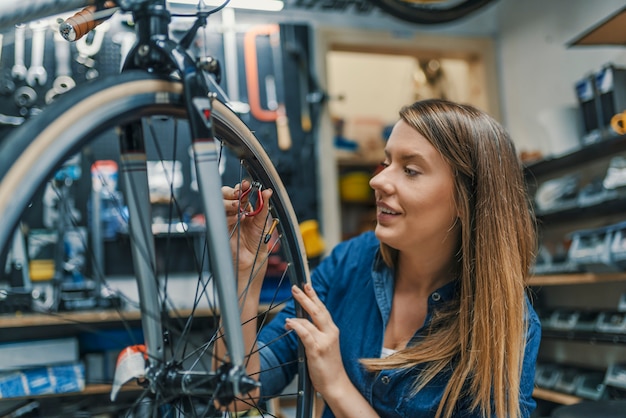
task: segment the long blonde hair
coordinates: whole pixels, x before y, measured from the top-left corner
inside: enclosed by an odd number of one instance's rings
[[[526,283],[537,245],[535,222],[526,190],[522,166],[510,137],[497,121],[475,108],[442,100],[433,99],[417,102],[400,110],[400,117],[428,140],[451,166],[455,175],[455,196],[461,229],[456,269],[459,281],[459,298],[452,307],[436,314],[426,339],[387,358],[362,360],[369,370],[406,369],[419,365],[424,368],[415,385],[417,392],[444,370],[452,370],[436,416],[450,418],[459,400],[467,396],[472,400],[471,407],[479,409],[483,416],[520,417],[519,393],[526,336]],[[395,250],[381,243],[381,252],[386,263],[394,269],[398,256]]]

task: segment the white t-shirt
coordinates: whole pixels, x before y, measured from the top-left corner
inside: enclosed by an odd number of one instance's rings
[[[381,358],[385,358],[397,352],[397,350],[390,349],[385,347],[384,346],[381,350]]]

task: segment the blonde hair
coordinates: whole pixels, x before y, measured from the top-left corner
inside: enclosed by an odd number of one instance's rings
[[[369,370],[406,369],[422,364],[424,369],[415,383],[416,393],[443,371],[451,369],[451,377],[446,386],[436,416],[450,418],[461,397],[472,398],[471,407],[480,410],[483,416],[520,418],[519,393],[526,336],[526,283],[537,245],[535,222],[526,190],[522,166],[510,137],[500,124],[486,114],[470,106],[433,99],[415,103],[400,110],[401,118],[432,143],[454,170],[455,178],[455,196],[461,229],[457,263],[459,286],[459,299],[451,307],[435,314],[427,336],[417,344],[384,359],[364,359],[364,363]],[[394,269],[398,255],[396,250],[381,243],[381,253],[386,263]]]

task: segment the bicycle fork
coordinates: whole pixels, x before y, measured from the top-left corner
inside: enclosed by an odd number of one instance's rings
[[[159,280],[157,274],[147,169],[147,161],[141,121],[124,126],[120,131],[121,163],[120,172],[125,189],[129,215],[129,232],[141,306],[143,328],[148,364],[146,376],[152,391],[156,393],[158,388],[168,387],[169,394],[174,398],[183,395],[213,396],[223,404],[228,403],[235,397],[247,393],[259,384],[246,374],[244,359],[245,350],[239,312],[236,278],[230,248],[226,217],[221,196],[221,177],[219,173],[219,145],[213,135],[211,96],[199,73],[193,73],[189,79],[183,80],[192,137],[192,142],[199,192],[204,206],[207,240],[213,244],[209,246],[209,263],[212,268],[218,296],[222,326],[230,363],[214,371],[212,375],[173,369],[168,371],[161,315]]]
[[[209,247],[209,261],[214,271],[220,305],[220,309],[232,370],[233,388],[236,394],[246,393],[253,388],[248,385],[252,384],[245,372],[244,357],[245,349],[243,340],[237,291],[237,284],[230,247],[226,216],[222,202],[221,179],[219,172],[219,145],[214,136],[211,101],[216,97],[210,93],[200,73],[186,75],[183,82],[193,141],[192,142],[199,192],[203,199],[208,239],[213,245]]]

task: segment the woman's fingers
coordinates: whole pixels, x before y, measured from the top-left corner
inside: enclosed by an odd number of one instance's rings
[[[309,321],[304,319],[292,318],[287,318],[286,320],[285,327],[286,329],[295,331],[300,339],[306,347],[312,348],[316,343],[319,339],[316,334],[320,331]]]
[[[238,214],[239,202],[238,198],[240,193],[240,186],[238,183],[234,188],[227,186],[223,186],[221,190],[223,199],[224,207],[227,216],[232,216]]]
[[[308,284],[304,286],[304,291],[294,287],[292,291],[295,298],[310,315],[311,320],[300,318],[290,318],[286,320],[285,327],[296,332],[303,344],[312,370],[317,366],[321,366],[325,369],[328,364],[341,364],[341,356],[339,352],[339,331],[325,306],[319,299],[311,286]],[[315,375],[320,375],[315,384],[323,383],[326,379],[322,374],[314,371]]]
[[[304,285],[304,291],[294,285],[292,288],[292,292],[295,299],[299,302],[302,307],[309,315],[314,325],[324,331],[329,330],[329,327],[335,326],[328,311],[325,306],[318,297],[312,286],[308,283]]]

